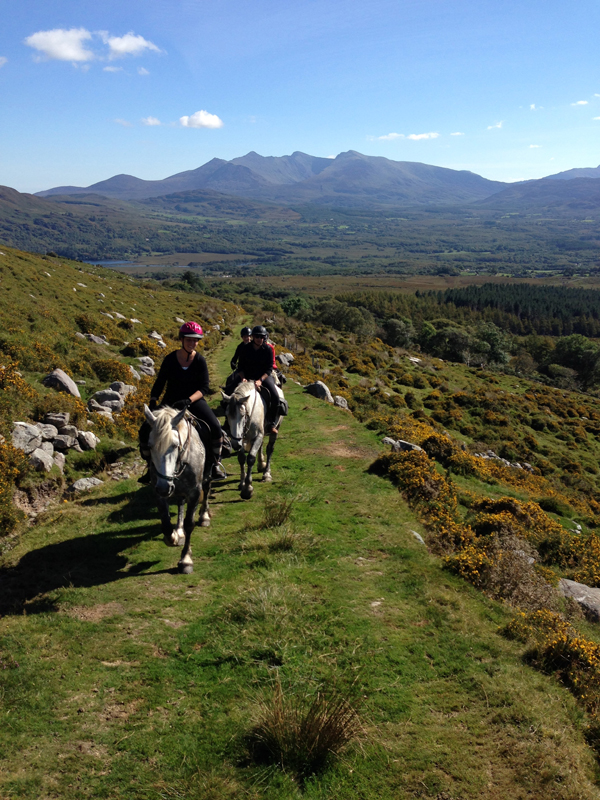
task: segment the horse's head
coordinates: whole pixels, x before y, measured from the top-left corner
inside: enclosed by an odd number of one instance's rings
[[[178,411],[168,407],[161,409],[154,413],[144,404],[144,411],[145,417],[151,428],[148,444],[156,476],[156,493],[162,497],[169,497],[173,494],[178,462],[178,458],[184,439],[179,430],[179,426],[185,415],[185,409]]]
[[[256,403],[254,402],[257,398],[258,394],[253,382],[247,381],[239,384],[231,395],[227,395],[222,392],[223,399],[227,404],[226,411],[226,415],[229,425],[231,443],[234,451],[239,451],[243,444],[243,440],[248,430]]]

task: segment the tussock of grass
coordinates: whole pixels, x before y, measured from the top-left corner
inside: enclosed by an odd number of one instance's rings
[[[246,735],[246,744],[250,758],[258,765],[273,765],[292,774],[300,783],[311,775],[321,772],[331,760],[361,734],[362,727],[358,713],[351,702],[338,691],[331,689],[320,690],[314,697],[306,697],[292,691],[284,693],[281,683],[277,680],[271,697],[260,704],[257,722]]]
[[[286,498],[279,496],[272,497],[266,496],[263,502],[263,517],[259,529],[267,529],[280,527],[286,523],[289,519],[296,499],[295,497]]]

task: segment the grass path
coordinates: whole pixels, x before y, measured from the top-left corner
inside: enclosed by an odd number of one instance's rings
[[[273,485],[256,484],[254,500],[244,503],[237,494],[237,461],[227,463],[233,478],[215,490],[213,527],[194,532],[194,575],[176,575],[177,550],[164,548],[150,490],[130,481],[106,483],[93,493],[50,509],[4,558],[0,583],[0,798],[273,798],[461,798],[598,798],[595,761],[583,738],[582,717],[570,695],[552,680],[522,666],[521,647],[497,635],[508,615],[447,572],[410,533],[421,528],[391,484],[364,472],[381,448],[376,438],[347,413],[303,394],[299,386],[286,385],[291,414],[285,421],[273,460]],[[359,702],[366,731],[362,742],[301,791],[292,778],[276,770],[253,767],[244,758],[243,735],[254,718],[259,700],[271,694],[278,679],[287,693],[310,694],[330,684]],[[290,520],[282,527],[265,527],[265,500],[294,500]],[[223,374],[234,343],[218,354],[217,372]]]

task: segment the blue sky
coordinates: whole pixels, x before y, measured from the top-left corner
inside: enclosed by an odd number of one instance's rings
[[[253,150],[263,155],[285,155],[297,150],[326,157],[348,150],[472,171],[489,178],[508,181],[535,178],[572,168],[600,164],[600,63],[598,41],[600,6],[596,0],[581,0],[577,3],[500,0],[369,0],[305,0],[301,3],[282,0],[136,0],[55,0],[51,3],[1,0],[0,65],[0,183],[29,193],[59,185],[87,185],[122,172],[153,180],[199,166],[214,157],[229,159]]]

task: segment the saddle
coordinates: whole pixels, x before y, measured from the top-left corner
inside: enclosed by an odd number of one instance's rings
[[[212,458],[212,440],[210,434],[210,428],[206,422],[196,417],[188,411],[186,411],[186,417],[196,429],[204,446],[207,457]],[[221,453],[221,458],[229,457],[232,452],[232,444],[227,434],[223,429],[223,443]]]

